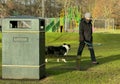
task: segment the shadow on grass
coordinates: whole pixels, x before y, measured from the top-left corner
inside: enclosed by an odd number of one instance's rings
[[[74,59],[66,59],[67,61],[67,63],[61,62],[57,63],[55,59],[54,63],[53,61],[48,61],[50,62],[46,63],[47,68],[46,69],[46,77],[54,75],[57,75],[66,73],[74,71],[78,71],[76,68],[76,60]],[[97,60],[98,60],[100,64],[96,65],[93,65],[91,62],[90,58],[88,57],[82,57],[83,61],[81,61],[80,66],[80,71],[86,71],[90,68],[101,65],[107,63],[118,60],[120,60],[120,54],[116,55],[113,55],[105,57],[102,57],[98,56]],[[0,79],[2,77],[1,73],[0,75]],[[1,66],[0,69],[2,69]]]
[[[72,59],[68,60],[68,62],[67,63],[59,62],[61,63],[53,62],[48,62],[47,65],[50,66],[51,64],[51,67],[49,67],[46,69],[47,75],[48,76],[52,75],[56,75],[63,74],[68,72],[75,71],[76,70],[77,72],[76,65],[76,61],[74,60],[70,60]],[[116,55],[113,55],[105,57],[99,56],[98,55],[97,61],[98,59],[99,63],[98,65],[94,65],[90,62],[92,61],[87,59],[91,59],[87,57],[82,57],[83,61],[81,61],[80,66],[80,71],[86,71],[90,68],[101,65],[102,64],[108,63],[113,61],[120,60],[120,54]]]
[[[45,75],[49,76],[54,75],[58,75],[64,73],[70,72],[76,70],[76,63],[75,65],[76,62],[72,60],[67,61],[67,63],[61,62],[63,61],[58,62],[57,63],[55,59],[54,63],[52,60],[50,63],[50,60],[47,64],[46,62],[47,69],[46,67],[46,72],[47,74]]]

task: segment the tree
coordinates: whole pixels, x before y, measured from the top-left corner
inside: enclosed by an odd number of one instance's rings
[[[0,17],[8,16],[7,15],[6,10],[3,4],[0,3]]]
[[[100,1],[96,1],[95,6],[93,10],[93,14],[94,18],[111,18],[115,8],[115,4],[119,3],[117,1],[119,0],[98,0]],[[101,4],[102,4],[102,5],[101,6]]]

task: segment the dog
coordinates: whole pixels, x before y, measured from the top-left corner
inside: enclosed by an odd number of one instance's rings
[[[68,54],[68,53],[70,49],[70,44],[63,43],[65,44],[58,46],[47,46],[45,49],[45,53],[46,55],[50,55],[57,56],[57,57],[62,56],[62,57]],[[64,59],[61,60],[66,63],[67,61]],[[46,57],[45,62],[48,62],[48,59]],[[58,57],[57,61],[58,63],[60,59]]]

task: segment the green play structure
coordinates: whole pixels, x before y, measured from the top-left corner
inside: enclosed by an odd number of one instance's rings
[[[61,27],[61,26],[63,26],[63,30],[65,30],[65,24],[69,25],[70,26],[66,28],[66,30],[70,30],[70,29],[74,30],[78,30],[78,24],[81,18],[81,12],[79,12],[78,7],[71,7],[67,10],[68,14],[65,15],[64,13],[64,16],[61,17],[61,16],[58,18],[51,18],[47,19],[49,20],[48,24],[46,24],[46,26],[45,31],[48,32],[59,32]],[[69,23],[65,23],[66,20],[69,20]],[[62,23],[62,25],[60,24]]]
[[[60,24],[60,20],[55,18],[51,18],[50,20],[49,18],[50,22],[46,27],[46,32],[53,32],[57,31],[58,27],[59,29]]]

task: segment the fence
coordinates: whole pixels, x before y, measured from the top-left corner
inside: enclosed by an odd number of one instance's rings
[[[114,23],[115,25],[114,20],[115,19],[94,19],[93,22],[93,27],[97,29],[115,29]]]
[[[93,19],[93,27],[96,31],[103,30],[107,30],[112,29],[112,30],[116,29],[115,24],[115,23],[114,19]],[[46,32],[60,32],[60,19],[58,18],[48,18],[44,19],[46,20]],[[64,19],[63,32],[78,32],[79,30],[79,22],[75,21],[77,20],[71,19]],[[0,19],[0,31],[2,31],[2,25],[1,27],[2,21],[2,19]]]
[[[117,28],[115,28],[115,23],[114,19],[93,19],[93,29],[94,27],[95,31],[104,30],[102,31],[111,29],[113,30]],[[64,19],[64,23],[63,28],[64,32],[78,32],[79,30],[79,22],[75,21],[77,20],[71,19]],[[46,19],[47,21],[46,32],[59,32],[60,30],[60,20],[57,18],[51,19],[53,18]]]

